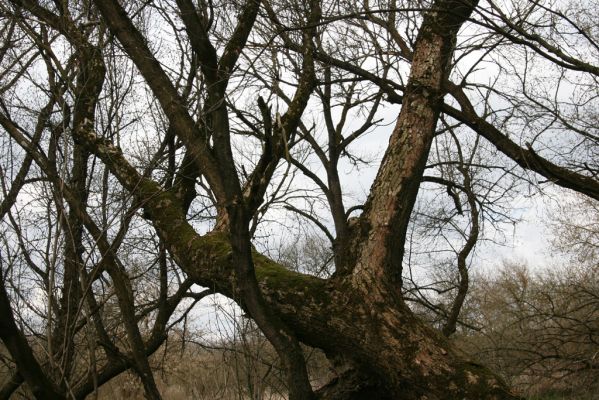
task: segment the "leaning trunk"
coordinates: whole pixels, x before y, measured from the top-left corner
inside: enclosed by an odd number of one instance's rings
[[[418,319],[406,305],[401,296],[401,274],[406,232],[436,128],[449,73],[458,30],[474,9],[476,2],[439,0],[435,2],[431,10],[425,15],[414,49],[411,73],[404,95],[401,112],[363,214],[347,239],[355,255],[355,264],[328,282],[320,283],[310,280],[315,285],[298,293],[298,287],[273,291],[274,281],[266,277],[263,289],[296,330],[300,339],[323,350],[341,369],[338,379],[320,391],[322,398],[344,398],[443,399],[514,399],[500,379],[485,368],[468,361],[454,349],[445,337]],[[278,298],[281,293],[291,293],[286,299]]]
[[[379,288],[352,285],[349,279],[326,281],[286,271],[260,256],[256,256],[259,262],[258,273],[265,297],[275,308],[303,342],[322,349],[335,366],[338,378],[320,390],[321,398],[334,399],[367,399],[378,398],[411,399],[514,399],[503,381],[484,367],[471,362],[454,348],[447,338],[418,319],[404,303],[398,293],[387,293],[387,297],[376,299],[363,295],[365,290],[379,291]]]
[[[457,31],[476,5],[472,1],[438,0],[425,16],[414,50],[411,73],[403,99],[403,106],[378,175],[363,213],[347,235],[348,247],[355,264],[349,265],[329,280],[293,273],[256,252],[253,256],[256,276],[266,302],[298,339],[311,346],[323,349],[338,370],[338,379],[320,390],[321,398],[340,399],[382,398],[407,399],[514,399],[503,382],[485,368],[470,362],[454,348],[447,339],[414,316],[401,297],[401,270],[406,230],[434,135],[449,72]],[[146,212],[174,259],[195,283],[212,288],[232,298],[237,298],[234,282],[235,261],[240,254],[233,255],[230,241],[226,234],[217,232],[203,236],[198,235],[182,212],[180,200],[153,181],[143,177],[125,160],[120,149],[90,132],[80,132],[78,140],[98,156],[145,208]]]

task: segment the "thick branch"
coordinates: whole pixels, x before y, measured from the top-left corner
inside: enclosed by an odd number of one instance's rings
[[[49,400],[66,398],[48,377],[35,357],[31,348],[25,337],[16,324],[14,319],[14,315],[10,306],[10,301],[4,283],[5,278],[0,267],[0,314],[3,316],[0,319],[0,338],[8,350],[21,375],[36,398]]]
[[[411,71],[397,123],[389,142],[388,148],[374,183],[362,218],[367,226],[363,234],[364,243],[354,271],[355,279],[376,282],[382,291],[379,295],[386,296],[384,287],[395,291],[401,284],[401,271],[406,231],[418,191],[440,112],[444,93],[443,85],[449,75],[453,46],[459,28],[476,6],[476,2],[447,1],[439,0],[425,16],[415,45]]]
[[[468,126],[491,143],[500,151],[513,160],[521,167],[538,173],[560,186],[571,189],[595,199],[599,201],[599,181],[557,165],[549,161],[538,154],[530,147],[526,149],[520,146],[491,124],[479,116],[462,89],[454,84],[447,83],[450,93],[459,103],[461,111],[446,104],[443,105],[443,112]]]
[[[218,164],[209,149],[205,141],[200,140],[204,135],[198,131],[193,120],[185,108],[185,103],[180,97],[166,74],[148,47],[144,38],[131,21],[123,8],[116,0],[96,0],[95,2],[103,16],[106,23],[110,29],[117,37],[145,79],[160,103],[173,128],[185,143],[197,167],[206,177],[219,202],[226,198]]]

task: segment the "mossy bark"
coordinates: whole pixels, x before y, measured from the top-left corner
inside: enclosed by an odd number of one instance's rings
[[[335,381],[319,392],[322,398],[337,399],[387,398],[400,399],[513,399],[505,384],[487,369],[467,361],[445,337],[415,317],[400,297],[401,267],[405,234],[437,123],[458,29],[475,7],[476,2],[445,0],[437,0],[426,14],[415,46],[411,73],[403,100],[403,106],[369,199],[358,225],[345,240],[355,245],[355,264],[344,266],[344,273],[325,280],[292,272],[256,252],[248,255],[249,241],[239,235],[241,223],[232,218],[226,219],[239,228],[200,236],[191,226],[182,210],[179,198],[153,181],[142,177],[124,158],[118,148],[88,132],[79,132],[78,139],[107,165],[123,186],[134,194],[158,232],[165,246],[179,265],[197,284],[209,287],[239,301],[241,305],[251,308],[251,304],[244,304],[243,269],[237,265],[241,262],[255,266],[255,276],[266,305],[293,335],[306,344],[323,349],[330,359],[345,366]],[[204,160],[203,168],[216,192],[228,193],[219,173],[206,166],[212,165],[202,146],[196,145],[194,136],[186,131],[190,127],[185,116],[176,125],[190,150],[196,149],[195,160]],[[154,94],[164,102],[165,112],[177,122],[180,118],[169,112],[171,88],[156,87]],[[245,207],[242,200],[227,203],[226,216],[233,217]],[[125,44],[136,39],[115,27]],[[144,67],[143,54],[133,51],[131,57]],[[156,79],[152,65],[147,65],[146,77]]]

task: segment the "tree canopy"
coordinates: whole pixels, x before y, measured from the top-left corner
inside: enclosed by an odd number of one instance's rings
[[[148,357],[165,342],[169,333],[205,296],[216,292],[235,300],[253,320],[276,351],[285,373],[290,399],[517,399],[499,375],[468,358],[450,339],[462,323],[459,317],[469,290],[469,265],[476,244],[513,219],[513,199],[522,193],[554,186],[577,192],[594,204],[599,200],[598,76],[599,36],[594,2],[459,0],[409,1],[307,1],[269,0],[83,1],[1,0],[0,49],[1,215],[0,337],[14,366],[14,377],[0,390],[7,399],[22,383],[39,399],[84,398],[123,371],[132,370],[140,379],[147,399],[161,398]],[[296,228],[327,241],[330,253],[310,253],[313,262],[293,271],[265,244],[277,224],[294,219]],[[421,294],[427,290],[412,273],[413,264],[432,269],[434,262],[445,264],[453,276],[450,287],[433,286],[433,292],[451,296],[448,307],[439,307]],[[323,350],[338,374],[321,388],[312,388],[300,343]],[[367,167],[377,171],[370,188],[359,194],[352,180]],[[440,323],[431,325],[412,310],[415,302],[438,314]],[[364,148],[382,138],[387,144],[380,154]],[[431,251],[442,255],[435,261],[415,258]]]

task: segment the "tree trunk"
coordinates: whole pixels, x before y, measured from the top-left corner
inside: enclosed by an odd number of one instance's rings
[[[414,316],[401,297],[401,269],[406,231],[434,134],[444,94],[444,84],[448,76],[457,32],[477,3],[451,0],[438,0],[425,15],[415,46],[411,72],[404,96],[402,109],[364,212],[347,237],[349,248],[356,262],[329,280],[293,273],[258,253],[253,253],[256,276],[268,308],[272,309],[298,339],[311,346],[323,349],[339,371],[337,379],[318,392],[322,399],[366,399],[379,398],[408,399],[513,399],[504,382],[485,368],[470,362],[442,335]],[[219,231],[200,237],[187,220],[178,198],[152,180],[143,178],[124,158],[121,151],[109,142],[99,138],[91,132],[78,132],[78,140],[106,164],[124,187],[136,195],[174,259],[195,283],[212,288],[232,298],[239,299],[235,260],[240,260],[228,234]]]
[[[379,289],[365,286],[358,288],[352,285],[349,279],[326,281],[286,271],[261,257],[256,256],[261,262],[258,271],[265,297],[304,343],[323,349],[333,364],[341,368],[338,379],[320,392],[322,398],[372,399],[373,393],[383,393],[394,399],[514,399],[501,379],[482,366],[469,362],[441,333],[426,325],[415,316],[403,302],[398,294],[389,293],[383,300],[376,300],[372,297],[363,295],[365,290],[379,291]]]

